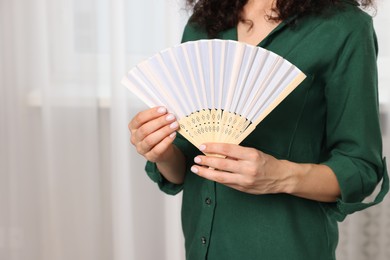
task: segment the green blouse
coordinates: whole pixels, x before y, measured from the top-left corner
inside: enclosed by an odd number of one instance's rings
[[[200,154],[199,150],[179,135],[174,142],[187,157],[187,171],[183,186],[169,183],[158,171],[154,163],[147,162],[146,169],[149,177],[157,183],[162,191],[169,194],[175,194],[183,190],[182,214],[182,226],[185,238],[186,258],[190,260],[197,259],[223,260],[236,259],[304,260],[309,259],[324,260],[335,259],[335,250],[338,240],[337,221],[341,221],[349,214],[380,202],[388,190],[388,180],[385,162],[382,158],[382,146],[378,106],[376,54],[377,56],[377,43],[371,17],[359,9],[354,1],[347,1],[343,8],[331,8],[324,16],[309,16],[300,19],[292,26],[282,23],[258,45],[280,55],[301,69],[308,76],[240,145],[254,147],[277,158],[303,163],[316,163],[328,165],[337,176],[341,190],[341,197],[334,203],[322,203],[285,194],[265,195],[250,195],[199,177],[190,171],[195,156]],[[205,32],[188,23],[183,36],[183,42],[208,38]],[[362,203],[363,199],[371,194],[383,177],[382,190],[372,203]],[[237,40],[236,27],[219,34],[219,38]]]

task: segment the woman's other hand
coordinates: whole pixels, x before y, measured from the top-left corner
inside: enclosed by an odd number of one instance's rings
[[[160,162],[166,160],[169,155],[167,152],[171,147],[173,141],[176,135],[176,131],[178,128],[178,123],[174,115],[167,112],[167,109],[163,107],[156,107],[138,113],[130,122],[128,126],[131,136],[131,142],[136,148],[137,152],[143,156],[148,160],[152,162]]]
[[[191,171],[200,176],[205,178],[225,185],[240,191],[252,194],[265,194],[286,193],[305,198],[319,201],[332,202],[336,200],[340,194],[340,190],[336,176],[328,166],[317,164],[301,164],[279,159],[255,149],[232,144],[220,143],[208,143],[199,147],[201,151],[207,154],[217,154],[223,156],[208,156],[200,155],[194,158],[194,161],[197,165],[192,166]]]
[[[149,161],[156,163],[156,165],[161,174],[169,181],[176,184],[179,184],[183,183],[185,174],[185,158],[181,151],[176,146],[172,144],[176,135],[176,131],[179,127],[178,123],[174,115],[167,112],[167,109],[163,107],[156,107],[138,113],[130,122],[128,126],[131,136],[131,142],[136,148],[137,152],[143,156]]]

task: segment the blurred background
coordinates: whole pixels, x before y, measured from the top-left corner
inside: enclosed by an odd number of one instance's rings
[[[133,66],[143,59],[162,49],[179,43],[188,16],[182,0],[0,0],[0,260],[184,260],[183,240],[180,223],[180,196],[172,197],[159,192],[143,171],[144,161],[130,146],[127,124],[137,111],[146,108],[120,84],[121,77]],[[386,199],[382,204],[351,216],[341,224],[338,254],[340,260],[390,260],[390,200]],[[390,2],[379,0],[375,22],[380,48],[379,63],[381,113],[385,154],[390,158],[390,128],[389,124],[390,104],[390,34],[388,30],[390,23]]]

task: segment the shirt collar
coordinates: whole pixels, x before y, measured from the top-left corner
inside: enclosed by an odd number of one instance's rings
[[[275,35],[277,33],[286,27],[287,25],[288,24],[298,16],[293,16],[283,21],[265,37],[257,46],[262,47],[266,46]],[[238,26],[235,26],[221,33],[220,37],[223,39],[229,39],[237,41],[238,40],[237,27]]]

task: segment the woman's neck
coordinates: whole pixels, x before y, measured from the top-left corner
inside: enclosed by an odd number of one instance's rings
[[[245,6],[244,6],[242,15],[243,21],[240,21],[237,27],[238,40],[252,45],[258,45],[271,31],[277,27],[280,22],[278,21],[268,19],[272,14],[274,7],[275,9],[275,0],[249,0]]]

